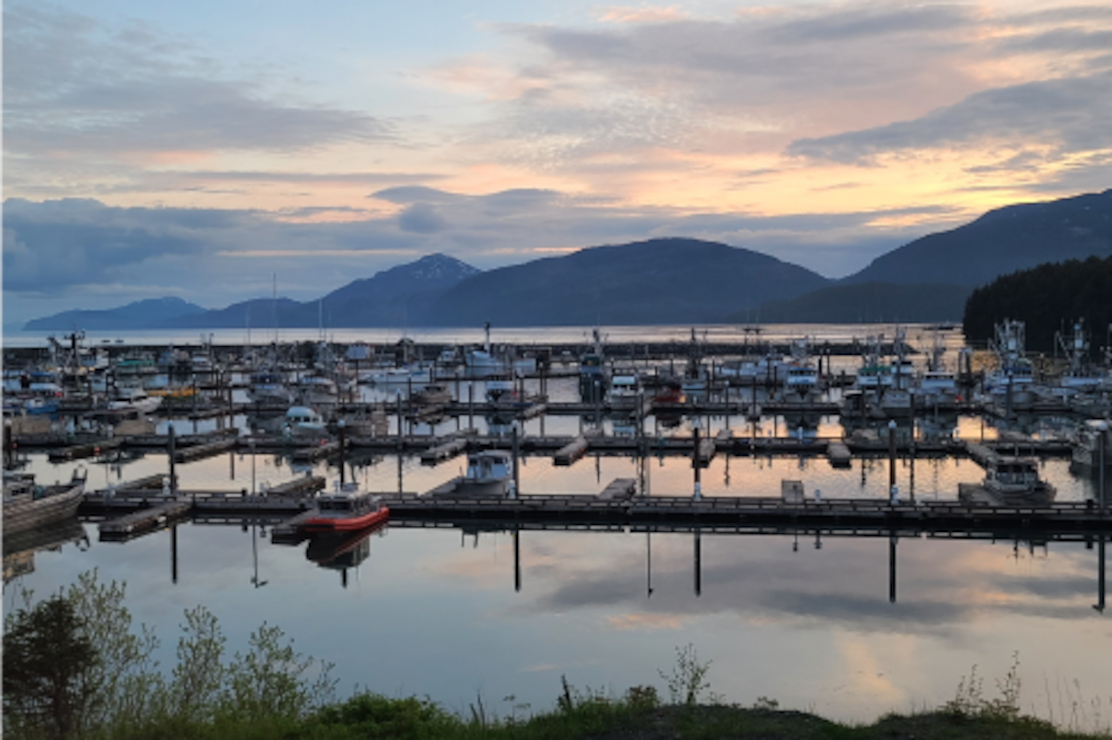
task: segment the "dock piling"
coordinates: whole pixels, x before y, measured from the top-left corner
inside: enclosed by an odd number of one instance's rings
[[[175,470],[176,457],[175,448],[175,430],[172,421],[168,426],[168,446],[169,466],[170,488],[170,495],[176,497],[177,486],[177,482]]]

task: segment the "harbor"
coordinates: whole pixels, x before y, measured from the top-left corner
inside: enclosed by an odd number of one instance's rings
[[[960,333],[940,333],[941,363],[953,377],[926,376],[936,364],[935,331],[903,327],[908,362],[901,361],[892,326],[883,340],[830,338],[844,353],[802,355],[801,342],[776,340],[784,354],[744,337],[721,352],[700,338],[646,343],[650,352],[612,349],[602,333],[583,342],[497,343],[446,344],[357,346],[360,342],[248,346],[220,343],[188,350],[190,369],[162,372],[153,344],[144,372],[123,371],[112,355],[136,361],[136,347],[112,345],[105,368],[66,373],[65,352],[56,366],[24,347],[10,359],[39,357],[19,375],[52,371],[56,410],[38,414],[29,393],[4,393],[24,403],[5,417],[5,470],[46,483],[83,475],[83,490],[73,520],[5,539],[5,581],[49,586],[63,569],[95,567],[126,573],[144,619],[164,620],[156,593],[210,600],[227,610],[275,610],[319,652],[337,661],[353,650],[315,629],[321,607],[357,610],[336,618],[347,632],[371,617],[397,637],[417,640],[432,611],[464,615],[474,635],[521,629],[532,640],[563,623],[553,616],[514,617],[517,612],[599,614],[606,633],[647,646],[678,620],[701,625],[696,640],[728,655],[733,626],[714,626],[717,614],[764,619],[786,626],[758,629],[782,646],[807,636],[814,613],[830,613],[828,630],[851,635],[863,624],[878,625],[895,636],[919,633],[926,609],[958,610],[942,623],[974,640],[1004,631],[1016,641],[1063,623],[1090,634],[1105,606],[1105,553],[1112,527],[1101,470],[1107,393],[1101,384],[1066,395],[1047,364],[1044,393],[992,393],[990,351],[964,348]],[[383,521],[352,532],[310,531],[326,502],[351,490],[389,513]],[[957,609],[971,581],[1017,607],[979,601],[978,616]],[[583,665],[606,645],[577,631],[584,646],[564,649]],[[413,669],[425,676],[448,646],[437,638]],[[532,696],[543,696],[552,676],[544,669],[521,680]],[[558,662],[548,649],[523,648],[536,665]],[[944,654],[955,650],[928,628],[922,639]],[[305,359],[267,364],[274,351]],[[505,676],[485,673],[491,685],[505,685]],[[771,584],[787,582],[791,597]]]

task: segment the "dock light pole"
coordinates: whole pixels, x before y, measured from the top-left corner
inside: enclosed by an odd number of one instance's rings
[[[1098,501],[1102,512],[1106,506],[1105,487],[1105,474],[1107,437],[1108,425],[1107,421],[1101,420],[1095,426],[1099,433],[1099,450],[1098,461],[1099,465],[1098,484]]]
[[[345,428],[346,424],[344,418],[337,421],[339,444],[339,453],[340,483],[342,489],[345,485]]]
[[[601,384],[600,380],[596,378],[594,381],[595,421],[596,426],[601,426]]]
[[[519,422],[515,419],[511,424],[512,440],[513,488],[510,498],[517,498],[519,487]]]
[[[898,504],[898,490],[896,482],[896,443],[895,434],[897,425],[895,419],[888,421],[889,441],[889,492],[891,505]]]
[[[701,500],[700,461],[699,449],[700,439],[699,419],[696,417],[693,421],[693,455],[692,460],[694,472],[694,498],[696,501]]]
[[[253,437],[248,440],[249,449],[251,456],[252,468],[251,489],[252,497],[256,494],[256,468],[255,453],[256,441]]]
[[[172,422],[168,424],[168,441],[170,489],[171,496],[176,497],[177,487],[175,467],[176,461],[175,438],[175,430]]]
[[[730,385],[729,380],[725,380],[725,428],[730,429]]]

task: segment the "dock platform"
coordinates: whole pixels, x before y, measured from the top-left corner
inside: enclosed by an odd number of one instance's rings
[[[104,521],[99,526],[100,537],[104,540],[115,540],[127,538],[141,532],[158,528],[175,520],[187,518],[193,503],[187,500],[173,500],[163,503],[149,506],[117,518]]]

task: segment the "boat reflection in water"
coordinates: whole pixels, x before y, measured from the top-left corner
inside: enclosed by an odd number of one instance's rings
[[[324,568],[340,571],[343,588],[347,588],[347,572],[349,568],[356,568],[370,556],[370,539],[372,535],[385,536],[387,529],[387,522],[381,521],[361,530],[349,531],[320,532],[312,534],[306,549],[306,558]]]
[[[76,542],[81,551],[88,550],[89,542],[83,526],[75,516],[48,524],[3,535],[3,580],[5,584],[18,577],[34,572],[35,566],[34,556],[37,551],[58,551],[65,545]]]

